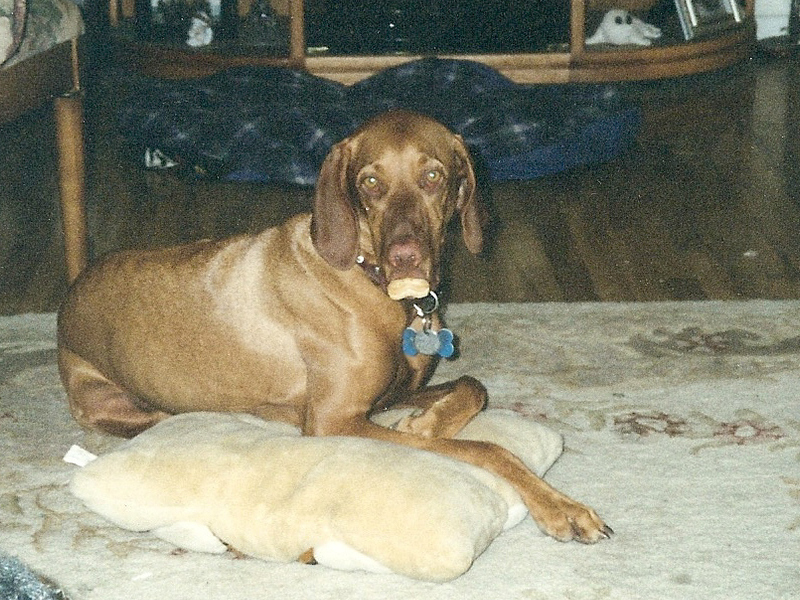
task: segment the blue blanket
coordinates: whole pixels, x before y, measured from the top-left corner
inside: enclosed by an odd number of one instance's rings
[[[331,146],[354,131],[364,120],[387,109],[403,108],[431,115],[462,136],[480,165],[494,181],[534,178],[590,163],[609,160],[627,148],[635,138],[640,122],[639,109],[626,103],[616,88],[609,85],[519,85],[479,62],[427,58],[388,69],[349,87],[303,72],[274,67],[238,67],[201,80],[173,81],[146,79],[139,83],[119,115],[122,133],[139,148],[156,149],[193,172],[207,174],[229,180],[314,184],[321,163]]]

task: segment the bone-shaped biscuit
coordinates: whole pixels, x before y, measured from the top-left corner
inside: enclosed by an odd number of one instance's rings
[[[409,298],[422,298],[428,295],[430,291],[430,286],[427,280],[419,278],[404,278],[390,282],[387,287],[387,292],[390,298],[394,300],[401,300]]]

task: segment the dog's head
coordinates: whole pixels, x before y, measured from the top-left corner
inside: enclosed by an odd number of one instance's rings
[[[448,222],[457,212],[460,216],[463,240],[472,253],[480,252],[483,242],[484,210],[478,198],[472,161],[462,139],[437,122],[425,116],[405,111],[391,111],[369,121],[350,137],[333,147],[323,163],[316,189],[311,234],[316,250],[330,264],[341,271],[351,268],[359,256],[379,268],[385,284],[408,279],[427,281],[432,290],[439,284],[439,262]]]

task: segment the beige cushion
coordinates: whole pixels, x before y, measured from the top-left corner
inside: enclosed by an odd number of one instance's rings
[[[235,414],[195,413],[172,417],[76,472],[70,490],[90,508],[121,527],[137,531],[149,531],[180,546],[196,551],[223,552],[226,544],[245,554],[272,561],[292,561],[312,547],[317,562],[335,568],[399,573],[414,578],[438,581],[449,580],[465,572],[497,535],[526,516],[526,509],[509,484],[481,469],[445,457],[397,445],[367,439],[335,437],[325,438],[303,437],[291,426]],[[560,435],[507,411],[487,411],[477,416],[460,435],[502,443],[542,474],[561,454],[562,442]],[[403,416],[397,412],[380,414],[384,424],[391,424]]]

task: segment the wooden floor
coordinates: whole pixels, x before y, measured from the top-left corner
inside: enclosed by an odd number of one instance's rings
[[[769,298],[800,298],[800,70],[797,59],[759,58],[725,72],[666,82],[629,85],[624,89],[643,106],[645,122],[636,146],[614,162],[526,182],[497,185],[485,190],[494,214],[491,249],[484,257],[474,258],[454,244],[446,294],[451,301],[634,301]],[[88,129],[89,205],[93,251],[98,255],[121,248],[160,245],[257,230],[308,208],[311,190],[288,187],[189,182],[140,170],[114,130],[113,113],[119,101],[113,82],[106,74],[89,91]],[[0,314],[56,310],[65,290],[52,144],[53,117],[42,110],[0,130]]]

